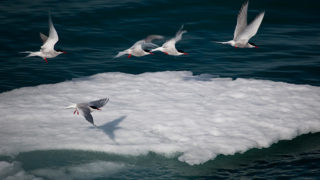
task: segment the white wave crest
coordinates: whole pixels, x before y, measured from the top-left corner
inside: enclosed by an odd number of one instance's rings
[[[208,76],[194,77],[191,72],[160,72],[134,75],[119,73],[105,73],[81,79],[54,84],[22,88],[0,94],[0,154],[9,154],[33,150],[58,149],[76,149],[100,151],[120,154],[139,155],[152,151],[169,156],[177,152],[182,152],[179,160],[192,164],[204,163],[220,154],[231,155],[237,152],[244,152],[249,149],[267,147],[280,140],[291,139],[301,134],[320,131],[320,87],[305,85],[297,85],[263,80],[243,79],[232,80],[227,78],[212,78]],[[63,108],[71,103],[89,101],[109,96],[110,101],[100,112],[92,112],[98,128],[94,128],[80,116],[74,116],[72,111]]]

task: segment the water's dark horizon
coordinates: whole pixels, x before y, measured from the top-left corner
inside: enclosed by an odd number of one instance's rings
[[[232,39],[238,11],[242,5],[242,1],[167,1],[163,0],[153,1],[96,1],[84,2],[68,1],[64,2],[48,1],[2,1],[0,8],[0,37],[1,43],[0,54],[1,64],[0,73],[1,79],[0,92],[6,91],[21,87],[60,82],[104,72],[121,72],[135,74],[160,71],[191,71],[196,74],[206,73],[223,77],[237,77],[261,79],[319,86],[320,69],[319,56],[320,40],[318,2],[308,1],[302,4],[298,1],[250,1],[249,6],[248,19],[249,23],[260,11],[266,11],[265,17],[257,34],[252,41],[260,47],[256,49],[236,49],[230,46],[217,44],[212,41],[226,41]],[[155,55],[129,59],[125,57],[113,59],[117,52],[128,48],[137,41],[151,34],[165,35],[166,39],[173,37],[183,23],[187,32],[176,46],[190,54],[180,57],[166,56],[160,52]],[[40,57],[24,58],[25,54],[18,53],[25,51],[39,51],[41,44],[39,32],[48,34],[48,13],[49,9],[52,15],[53,22],[59,35],[59,41],[55,47],[69,52],[50,60],[47,65]],[[154,43],[160,44],[164,41],[158,41]]]
[[[306,84],[320,87],[320,2],[309,0],[302,1],[292,0],[249,0],[248,23],[261,11],[266,11],[265,16],[257,35],[250,40],[260,47],[256,49],[241,49],[215,43],[214,41],[227,41],[232,39],[238,12],[244,1],[232,0],[227,1],[221,0],[216,1],[204,0],[199,1],[141,0],[125,0],[59,1],[53,0],[37,1],[15,0],[2,0],[0,4],[0,92],[4,92],[23,87],[62,82],[68,80],[109,72],[120,72],[132,74],[138,74],[148,72],[171,71],[190,71],[196,74],[209,74],[219,77],[260,79],[298,84]],[[129,161],[133,164],[137,164],[137,168],[123,174],[120,179],[127,178],[143,179],[144,177],[186,179],[235,178],[239,177],[256,178],[273,178],[281,176],[288,178],[301,177],[318,177],[320,168],[317,164],[319,157],[319,133],[303,136],[301,140],[294,140],[293,152],[285,151],[287,146],[278,146],[284,151],[279,152],[280,156],[266,160],[260,157],[247,155],[219,159],[211,161],[204,165],[190,166],[180,162],[176,159],[162,159],[156,155],[149,155],[142,158],[151,158],[147,164],[160,163],[149,168],[135,160]],[[128,48],[136,42],[151,34],[161,34],[167,39],[173,37],[182,24],[188,32],[177,45],[178,49],[182,49],[190,55],[177,57],[170,56],[160,53],[139,58],[133,57],[129,59],[125,56],[115,59],[113,58],[118,52]],[[27,57],[19,52],[28,51],[39,51],[41,44],[39,32],[48,34],[48,14],[50,10],[53,22],[59,36],[59,41],[56,45],[56,49],[61,49],[68,52],[52,59],[48,59],[48,65],[39,57]],[[97,159],[96,155],[89,153],[88,158],[80,159],[87,156],[82,152],[74,152],[79,155],[64,161],[65,155],[57,155],[57,163],[51,167],[59,167],[61,162],[79,164]],[[19,160],[24,163],[22,167],[26,172],[34,170],[32,163],[28,164],[37,155],[25,153],[17,157],[11,161]],[[268,150],[254,150],[256,154],[263,153],[268,157]],[[52,159],[42,161],[39,166],[48,167],[46,163],[50,163]],[[317,143],[308,143],[309,147],[304,147],[305,140]],[[216,164],[220,162],[219,168],[211,171]],[[230,167],[234,162],[241,166]],[[46,157],[48,152],[44,152],[40,157]],[[160,45],[165,41],[154,41]],[[267,169],[269,173],[262,172],[261,169]],[[101,156],[107,160],[109,155]],[[49,153],[54,158],[56,153]],[[224,167],[223,161],[228,161]],[[116,174],[113,178],[118,179]]]

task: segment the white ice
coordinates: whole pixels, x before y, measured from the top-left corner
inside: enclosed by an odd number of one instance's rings
[[[120,73],[105,73],[85,78],[53,84],[22,88],[0,94],[0,155],[7,155],[34,150],[61,149],[76,149],[98,151],[127,155],[141,155],[151,151],[168,156],[181,153],[178,160],[193,164],[204,163],[220,154],[231,155],[238,152],[244,152],[252,148],[260,148],[267,147],[280,140],[288,140],[302,134],[320,131],[320,88],[308,85],[299,85],[263,80],[245,79],[211,78],[207,75],[193,76],[191,72],[158,72],[135,75]],[[110,100],[101,112],[93,112],[94,121],[99,128],[95,128],[82,117],[73,114],[73,110],[63,108],[73,103],[90,101],[109,96]]]

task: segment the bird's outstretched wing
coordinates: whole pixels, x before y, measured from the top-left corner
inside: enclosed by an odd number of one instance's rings
[[[145,41],[143,40],[139,40],[141,41],[138,41],[128,49],[127,49],[123,51],[117,52],[119,53],[115,56],[113,57],[116,58],[120,57],[126,54],[129,54],[133,51],[143,51],[142,47],[142,43],[143,45]]]
[[[141,52],[145,50],[143,49],[152,49],[157,47],[159,46],[151,42],[156,39],[162,39],[163,37],[164,36],[156,35],[150,35],[143,39],[138,41],[132,45],[129,49],[120,52],[113,58],[117,58],[126,54],[130,54],[130,52]]]
[[[141,45],[142,49],[151,49],[159,47],[159,46],[151,42],[156,39],[163,39],[164,37],[160,35],[150,35],[146,37],[143,41]]]
[[[95,106],[96,108],[100,108],[104,106],[109,100],[109,98],[104,98],[102,99],[101,99],[94,101],[88,103],[89,106]]]
[[[159,46],[151,42],[154,40],[157,39],[163,39],[163,36],[159,35],[150,35],[148,36],[144,39],[137,41],[131,48],[131,49],[140,48],[149,48],[147,47],[154,48]]]
[[[80,113],[84,116],[87,121],[94,125],[93,116],[92,118],[91,112],[89,108],[90,107],[78,107],[80,111]]]
[[[145,43],[151,43],[153,40],[158,39],[163,39],[164,37],[160,35],[150,35],[148,36],[144,39]]]
[[[138,41],[128,49],[131,49],[133,51],[142,51],[142,49],[143,51],[142,46],[145,42],[145,40],[140,40]]]
[[[257,32],[259,28],[264,17],[265,12],[263,12],[258,15],[257,16],[244,30],[239,36],[238,38],[240,41],[244,41],[248,42],[250,38],[252,38]]]
[[[43,44],[47,41],[48,37],[42,33],[40,31],[40,37],[43,42]]]
[[[117,52],[119,53],[115,56],[113,57],[116,58],[120,57],[126,54],[128,54],[128,50],[124,50],[124,51]]]
[[[182,39],[182,35],[188,31],[184,30],[183,29],[184,25],[182,25],[179,30],[176,34],[176,36],[174,38],[175,42],[177,42],[181,40]]]
[[[55,45],[58,41],[59,40],[58,35],[53,25],[50,14],[49,15],[49,35],[45,43],[41,46],[41,50],[44,51],[50,51],[54,50],[54,47]]]
[[[234,38],[233,38],[234,40],[238,40],[239,35],[242,33],[247,26],[247,18],[248,4],[248,0],[246,3],[245,2],[239,12],[237,19],[237,23],[234,33]]]
[[[174,48],[175,50],[175,46],[176,42],[180,41],[182,39],[182,35],[188,31],[183,30],[183,27],[185,26],[182,25],[176,34],[177,35],[173,38],[169,40],[165,43],[162,45],[162,47],[167,48]]]
[[[143,50],[148,49],[153,49],[159,47],[157,44],[151,43],[144,43],[140,45],[142,46],[141,47]]]

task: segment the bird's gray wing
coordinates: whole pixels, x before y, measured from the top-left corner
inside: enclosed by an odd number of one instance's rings
[[[159,46],[151,42],[156,39],[163,39],[164,37],[160,35],[150,35],[146,37],[143,41],[141,45],[142,49],[153,49],[159,47]]]
[[[159,47],[159,46],[153,43],[144,43],[141,45],[142,49],[153,49]]]
[[[84,116],[87,121],[94,125],[93,116],[92,118],[91,112],[89,108],[90,107],[81,106],[83,107],[77,107],[79,108],[82,115]]]
[[[142,40],[137,41],[134,45],[129,48],[133,50],[134,51],[143,51],[143,49],[148,49],[157,47],[159,46],[153,43],[151,43],[152,40],[157,39],[162,39],[163,37],[164,36],[156,35],[149,35],[149,36]]]
[[[145,41],[146,40],[140,40],[135,43],[128,49],[126,50],[139,51],[143,51],[142,46],[143,43],[144,45]]]
[[[176,36],[165,42],[162,46],[163,48],[172,49],[176,49],[175,44],[182,39],[182,35],[188,31],[183,30],[184,25],[182,25],[176,34]]]
[[[247,18],[248,4],[248,0],[246,3],[245,2],[239,12],[237,19],[237,23],[234,33],[234,38],[233,38],[234,40],[238,40],[239,35],[242,33],[247,26]]]
[[[144,39],[145,43],[151,43],[153,40],[158,39],[163,39],[164,37],[160,35],[150,35],[148,36]]]
[[[42,40],[44,44],[47,40],[48,38],[48,37],[40,32],[40,37]]]
[[[123,51],[117,52],[119,53],[115,56],[113,57],[116,58],[120,57],[126,54],[128,54],[128,49]]]
[[[179,30],[176,34],[177,35],[173,38],[175,42],[177,42],[181,40],[182,39],[182,35],[188,31],[184,30],[183,29],[184,25],[182,25]]]
[[[104,98],[99,100],[93,101],[88,103],[89,106],[94,106],[98,108],[102,107],[110,100],[108,98]]]
[[[55,45],[58,41],[59,40],[58,35],[54,27],[51,19],[51,15],[49,13],[49,35],[46,41],[41,47],[42,50],[45,51],[53,51]]]
[[[264,17],[265,12],[263,12],[258,15],[257,16],[244,30],[239,36],[238,39],[242,41],[246,41],[248,42],[250,38],[252,38],[257,32],[259,28]]]

